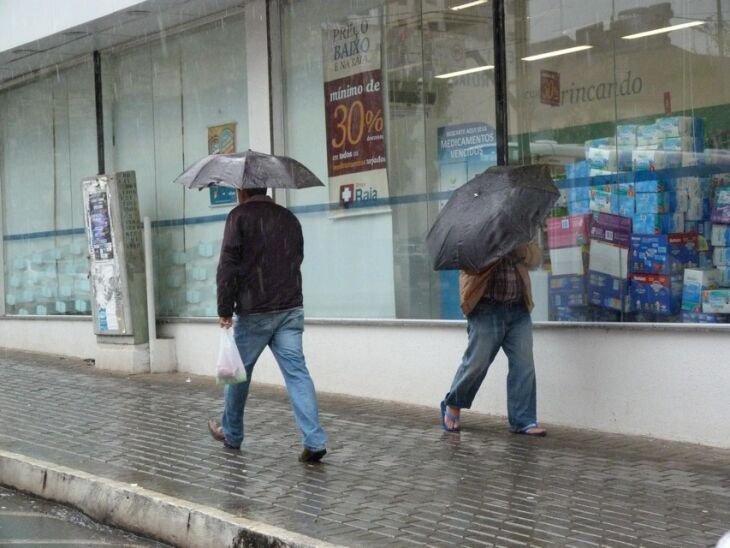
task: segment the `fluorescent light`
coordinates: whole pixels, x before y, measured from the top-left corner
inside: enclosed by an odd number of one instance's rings
[[[630,35],[623,36],[622,38],[627,40],[636,39],[644,37],[658,34],[667,33],[673,31],[706,24],[704,21],[691,21],[693,22],[684,23],[652,30]]]
[[[590,45],[583,45],[564,49],[556,50],[540,54],[530,56],[521,58],[526,61],[532,61],[563,55],[594,48]]]
[[[483,66],[467,69],[462,70],[454,72],[437,75],[434,77],[438,78],[445,79],[463,75],[484,71],[495,69],[493,65],[486,65]]]
[[[470,2],[452,7],[449,9],[456,11],[479,5],[485,4],[489,1],[487,0],[477,0]]]

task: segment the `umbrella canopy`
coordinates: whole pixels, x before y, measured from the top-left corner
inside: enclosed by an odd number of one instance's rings
[[[455,190],[441,211],[427,236],[427,246],[435,270],[459,269],[474,272],[481,271],[495,261],[535,237],[540,223],[559,196],[559,191],[553,183],[547,166],[539,165],[522,166],[494,166]]]
[[[202,189],[212,186],[220,186],[238,189],[257,188],[302,188],[325,185],[322,181],[300,162],[285,156],[276,156],[249,150],[241,153],[208,155],[195,163],[176,178],[175,182],[190,188]]]

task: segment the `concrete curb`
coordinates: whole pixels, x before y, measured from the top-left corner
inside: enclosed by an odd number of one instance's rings
[[[249,546],[306,548],[310,547],[335,548],[335,545],[259,522],[235,516],[220,510],[158,493],[141,487],[104,478],[11,452],[0,450],[0,484],[8,486],[43,498],[70,505],[82,511],[97,521],[177,546],[196,548],[245,547]]]

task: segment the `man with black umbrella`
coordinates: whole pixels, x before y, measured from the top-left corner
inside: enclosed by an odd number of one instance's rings
[[[538,426],[536,416],[536,386],[532,342],[532,324],[530,315],[533,305],[528,269],[539,266],[542,258],[541,248],[535,243],[531,242],[517,248],[506,256],[501,258],[479,273],[460,272],[461,307],[468,321],[468,345],[449,391],[441,404],[441,424],[443,429],[449,432],[460,432],[460,410],[470,407],[499,349],[503,349],[508,358],[509,368],[507,383],[508,419],[512,433],[534,436],[546,436],[546,431]]]
[[[217,274],[218,311],[220,327],[227,329],[233,327],[236,342],[248,376],[244,383],[225,385],[225,403],[221,421],[212,419],[207,423],[212,436],[228,448],[239,449],[243,440],[243,415],[253,368],[262,351],[269,346],[283,374],[296,421],[301,433],[304,448],[298,459],[303,462],[318,462],[326,453],[326,435],[319,422],[317,398],[313,382],[306,367],[302,343],[304,316],[300,265],[303,259],[303,238],[300,223],[291,212],[275,203],[266,194],[266,188],[238,190],[240,204],[229,213],[226,223]]]

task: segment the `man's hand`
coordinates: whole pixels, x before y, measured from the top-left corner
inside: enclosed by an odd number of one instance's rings
[[[232,327],[233,323],[232,317],[219,317],[219,326],[226,329]]]

